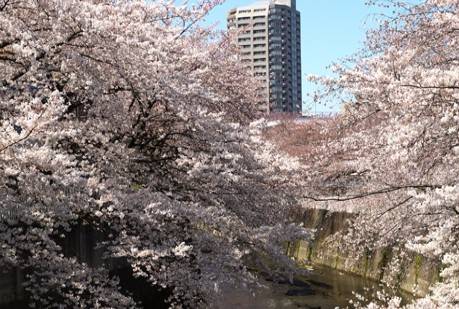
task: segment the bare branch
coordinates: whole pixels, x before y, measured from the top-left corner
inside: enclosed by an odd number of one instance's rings
[[[406,186],[399,186],[391,187],[375,191],[367,192],[351,196],[343,197],[342,198],[338,197],[327,198],[310,196],[303,196],[304,198],[319,202],[328,201],[333,201],[342,202],[347,201],[364,198],[371,196],[389,193],[401,190],[410,189],[432,189],[441,188],[441,185],[410,185]]]

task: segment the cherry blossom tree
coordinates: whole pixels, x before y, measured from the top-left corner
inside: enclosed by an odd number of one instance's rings
[[[459,3],[455,0],[428,0],[419,2],[395,1],[370,1],[370,3],[393,9],[396,15],[383,17],[379,28],[368,33],[365,49],[347,62],[335,65],[336,78],[311,77],[324,87],[315,97],[319,101],[332,97],[345,98],[344,110],[333,124],[320,131],[326,142],[319,147],[309,164],[312,172],[306,196],[309,204],[359,213],[359,217],[354,223],[356,228],[351,238],[355,243],[370,243],[374,246],[392,246],[401,244],[425,255],[441,260],[444,266],[442,283],[437,285],[430,296],[413,304],[414,308],[455,308],[459,303],[459,275],[457,264],[459,253],[459,202],[458,198],[459,160],[458,120],[459,114]]]
[[[287,266],[282,247],[286,240],[308,236],[301,228],[288,224],[297,207],[296,191],[291,179],[299,163],[277,153],[275,148],[260,139],[260,122],[250,124],[257,116],[256,82],[239,63],[231,40],[199,25],[199,20],[221,0],[201,0],[191,5],[175,5],[174,1],[94,0],[0,0],[0,205],[0,268],[24,268],[30,303],[40,308],[74,307],[85,308],[134,308],[143,306],[134,292],[124,289],[121,276],[114,274],[110,264],[123,265],[132,275],[132,280],[140,280],[160,295],[158,300],[169,306],[194,308],[210,304],[221,283],[253,280],[242,260],[252,252],[266,253]],[[90,265],[66,253],[62,244],[77,226],[86,226],[102,235],[103,264]]]

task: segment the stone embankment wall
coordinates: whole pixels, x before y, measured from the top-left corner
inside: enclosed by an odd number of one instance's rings
[[[300,262],[324,265],[339,270],[359,275],[366,278],[378,281],[389,280],[402,290],[417,296],[424,296],[428,291],[430,286],[439,280],[440,264],[436,261],[431,260],[412,252],[405,252],[401,254],[389,248],[383,248],[371,251],[363,249],[362,252],[353,252],[342,244],[338,246],[334,238],[338,232],[345,232],[347,220],[352,218],[352,214],[341,212],[331,212],[321,209],[310,209],[305,211],[303,220],[305,227],[316,229],[316,236],[314,242],[299,241],[288,245],[288,255]],[[398,268],[389,267],[395,260],[400,261]]]

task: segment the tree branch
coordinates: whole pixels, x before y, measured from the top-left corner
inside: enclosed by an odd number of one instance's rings
[[[0,6],[0,12],[4,10],[10,1],[11,0],[4,0],[4,1]]]
[[[364,198],[371,196],[383,194],[393,192],[400,190],[409,189],[430,189],[441,188],[441,185],[409,185],[407,186],[400,186],[385,188],[380,190],[367,192],[351,196],[343,197],[324,198],[320,197],[308,196],[302,196],[304,198],[319,202],[330,201],[336,201],[341,202]]]
[[[0,153],[15,145],[20,143],[28,138],[34,131],[38,126],[38,123],[36,123],[35,126],[30,129],[25,136],[19,139],[12,143],[7,145],[0,149]],[[37,122],[41,119],[43,115],[46,111],[48,109],[45,109],[39,116],[37,119]]]
[[[376,220],[380,218],[387,213],[390,212],[395,209],[401,206],[413,198],[412,196],[411,196],[407,198],[393,206],[385,210],[379,214],[373,219]]]
[[[400,85],[403,87],[417,88],[420,89],[459,89],[459,86],[425,86],[421,85],[405,84]]]

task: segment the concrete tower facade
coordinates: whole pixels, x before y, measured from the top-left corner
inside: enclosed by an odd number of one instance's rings
[[[228,25],[229,29],[238,28],[240,32],[237,39],[239,44],[241,61],[247,65],[257,79],[261,80],[264,86],[258,90],[265,99],[268,112],[289,112],[300,113],[302,108],[301,75],[301,50],[300,27],[300,14],[296,9],[296,0],[275,0],[273,1],[262,1],[249,6],[232,9],[228,15]]]

